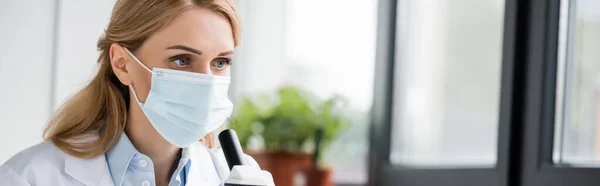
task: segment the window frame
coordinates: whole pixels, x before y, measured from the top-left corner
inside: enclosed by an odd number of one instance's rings
[[[554,163],[552,155],[555,141],[555,112],[563,112],[555,107],[557,86],[558,78],[566,78],[559,76],[560,70],[565,70],[560,65],[570,65],[570,52],[566,52],[566,59],[559,59],[557,54],[560,47],[566,47],[570,50],[571,37],[564,43],[559,43],[560,25],[560,10],[561,0],[533,0],[531,6],[531,29],[529,53],[526,57],[528,62],[527,68],[528,75],[526,84],[528,88],[525,97],[525,109],[521,123],[526,124],[523,129],[524,139],[522,159],[524,163],[521,167],[521,185],[532,186],[562,186],[567,185],[590,186],[600,184],[600,167],[576,167]],[[569,28],[566,35],[571,35],[571,28]],[[564,60],[564,64],[560,64],[558,60]],[[571,7],[569,12],[574,11]],[[573,6],[570,1],[569,6]],[[570,12],[568,16],[573,16]]]
[[[555,139],[555,127],[560,127],[563,123],[556,124],[557,113],[562,114],[565,104],[559,103],[565,100],[556,96],[564,96],[564,88],[569,85],[564,83],[569,80],[557,78],[567,78],[565,69],[572,63],[571,52],[573,26],[572,22],[562,23],[569,28],[561,30],[561,3],[565,2],[574,7],[573,0],[506,0],[503,41],[503,50],[498,139],[497,165],[493,168],[487,169],[442,168],[436,169],[424,169],[405,168],[391,164],[389,159],[392,121],[392,105],[394,82],[396,17],[397,0],[379,0],[376,71],[373,105],[370,136],[370,161],[369,181],[370,185],[403,185],[412,186],[447,185],[549,186],[564,186],[568,185],[589,186],[600,184],[600,167],[577,167],[554,163],[553,154]],[[569,7],[568,16],[573,16],[573,8]],[[561,37],[567,37],[566,43],[560,43]],[[560,57],[558,52],[565,52]]]
[[[516,132],[513,127],[515,116],[515,102],[522,101],[517,97],[521,86],[518,65],[522,42],[519,38],[524,27],[521,17],[525,15],[522,9],[526,5],[523,1],[515,0],[506,0],[504,17],[501,85],[497,150],[497,159],[496,166],[492,168],[410,168],[393,165],[390,161],[392,113],[395,65],[396,37],[397,0],[379,0],[378,11],[378,21],[375,74],[374,91],[374,96],[371,120],[369,166],[369,185],[406,185],[413,186],[446,185],[476,186],[480,185],[501,186],[513,185],[508,177],[516,176],[509,171],[513,164],[509,164],[509,159],[514,159],[513,153],[519,149],[513,149],[514,137],[510,135]]]

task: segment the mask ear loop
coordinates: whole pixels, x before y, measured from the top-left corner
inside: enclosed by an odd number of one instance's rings
[[[133,87],[132,89],[133,85],[130,85],[129,88],[132,92],[133,95],[135,99],[138,104],[138,105],[142,106],[144,104],[140,102],[137,96],[137,94],[134,89]]]
[[[127,53],[141,66],[149,72],[152,73],[152,70],[151,70],[147,67],[132,53],[126,48],[124,48]]]
[[[142,63],[140,63],[142,62],[126,48],[124,48],[127,53],[142,67],[151,73],[152,73],[152,70],[151,70]],[[133,85],[130,85],[129,88],[132,92],[135,99],[137,103],[141,106],[144,104],[142,103],[141,103],[133,87]]]

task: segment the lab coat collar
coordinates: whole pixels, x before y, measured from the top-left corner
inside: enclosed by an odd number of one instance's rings
[[[217,159],[213,159],[213,157],[210,152],[208,148],[199,142],[198,142],[190,146],[190,154],[192,163],[188,174],[189,176],[186,185],[208,185],[213,186],[221,185],[224,180],[218,170],[222,167],[216,164],[220,163]]]
[[[83,159],[75,157],[65,154],[65,172],[71,176],[85,185],[91,186],[108,185],[112,185],[112,183],[104,155],[100,156],[90,159]]]
[[[64,171],[69,175],[75,179],[88,186],[96,186],[113,185],[112,180],[110,176],[105,156],[103,155],[88,159],[84,159],[72,156],[66,153],[65,154],[65,162]],[[98,139],[100,137],[94,133],[84,134],[80,138],[67,140],[67,142],[72,143],[83,143],[93,141]]]

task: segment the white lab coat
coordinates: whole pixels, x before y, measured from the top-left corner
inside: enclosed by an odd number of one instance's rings
[[[93,186],[114,186],[108,167],[106,160],[104,155],[91,159],[82,159],[71,156],[58,149],[52,142],[43,142],[20,152],[3,164],[0,168],[0,186]],[[229,176],[229,169],[221,149],[209,149],[200,143],[196,143],[190,147],[190,156],[192,163],[188,175],[186,185],[193,186],[219,186],[223,185],[223,181]],[[257,161],[246,155],[245,161],[247,165],[258,167]]]

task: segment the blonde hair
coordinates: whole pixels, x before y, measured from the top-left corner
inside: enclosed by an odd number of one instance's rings
[[[110,147],[116,143],[123,132],[127,119],[127,113],[129,105],[129,92],[127,86],[122,84],[117,78],[111,68],[109,52],[111,44],[116,43],[133,51],[139,48],[150,35],[167,25],[182,12],[191,7],[197,6],[209,9],[227,18],[232,28],[235,45],[239,43],[240,25],[235,6],[234,0],[118,0],[113,9],[109,25],[104,34],[98,41],[97,46],[100,54],[98,60],[99,70],[90,82],[80,91],[64,103],[57,113],[50,121],[43,132],[44,139],[51,141],[64,152],[73,156],[83,158],[91,158],[104,154]],[[199,140],[211,148],[214,144],[214,137],[212,133]],[[94,140],[86,140],[89,135],[98,137]]]

